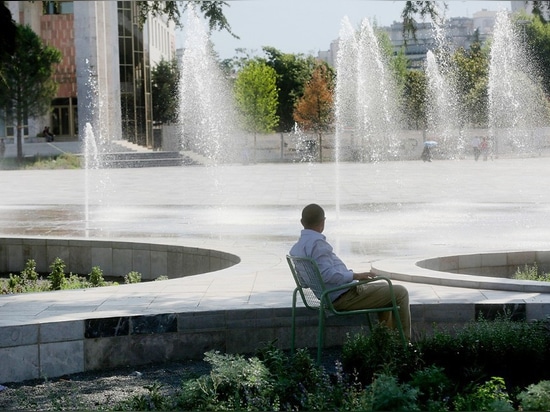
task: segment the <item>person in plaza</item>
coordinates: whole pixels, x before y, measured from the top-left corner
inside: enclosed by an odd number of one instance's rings
[[[50,132],[49,127],[50,126],[45,126],[43,132],[42,132],[44,137],[45,137],[47,142],[53,142],[54,140],[54,135]]]
[[[432,161],[432,157],[431,146],[426,144],[424,144],[424,148],[422,153],[421,155],[421,159],[425,162],[430,162]]]
[[[481,142],[479,137],[478,136],[474,136],[471,142],[473,150],[475,160],[478,161],[481,152],[480,150],[480,146]]]
[[[482,142],[481,140],[480,149],[482,155],[483,153],[483,160],[486,161],[487,161],[489,153],[489,143],[486,137],[483,137]]]
[[[1,138],[0,141],[0,158],[3,158],[5,155],[6,148],[4,138]]]
[[[323,208],[316,204],[309,204],[302,211],[301,223],[303,227],[299,240],[291,249],[289,253],[293,256],[312,258],[317,264],[327,288],[332,288],[344,284],[364,280],[375,279],[375,275],[369,271],[365,272],[355,272],[347,267],[344,263],[335,253],[323,234],[325,223],[325,214]],[[333,292],[330,296],[335,309],[342,311],[382,307],[391,305],[391,300],[388,283],[382,282],[374,282],[357,286],[349,289]],[[400,307],[399,311],[404,333],[407,339],[410,340],[411,332],[411,321],[408,289],[401,285],[392,285],[397,303]],[[390,327],[394,327],[391,312],[379,312],[379,321]]]

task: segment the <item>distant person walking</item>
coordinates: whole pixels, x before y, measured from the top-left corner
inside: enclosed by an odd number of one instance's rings
[[[480,146],[481,142],[479,137],[478,136],[474,136],[472,139],[472,146],[475,160],[478,161],[481,152],[480,150]]]
[[[1,138],[0,141],[0,158],[4,158],[6,149],[4,138]]]
[[[489,155],[489,151],[490,149],[488,139],[485,137],[483,137],[483,138],[480,145],[480,150],[483,155],[483,160],[486,161],[487,161]]]

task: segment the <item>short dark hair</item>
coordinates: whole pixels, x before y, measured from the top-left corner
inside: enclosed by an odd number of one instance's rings
[[[325,216],[324,211],[322,207],[316,204],[308,204],[302,211],[302,216],[301,220],[302,224],[305,228],[310,228],[317,225],[319,223],[324,220]]]

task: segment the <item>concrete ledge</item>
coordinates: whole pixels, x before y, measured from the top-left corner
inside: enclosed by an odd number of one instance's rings
[[[189,359],[201,359],[206,351],[217,350],[226,353],[252,353],[262,344],[275,341],[280,348],[289,349],[290,342],[291,308],[231,310],[188,313],[172,313],[104,318],[92,318],[80,321],[57,322],[13,327],[0,327],[0,357],[2,364],[0,371],[0,382],[5,383],[34,379],[52,378],[79,372],[98,370],[131,365],[141,365]],[[413,335],[418,336],[432,333],[434,323],[440,328],[459,327],[481,315],[486,319],[494,318],[495,314],[511,310],[516,318],[527,319],[538,318],[540,309],[524,304],[506,304],[442,303],[412,305],[411,310],[414,321]],[[363,316],[331,317],[327,319],[325,347],[341,346],[348,333],[369,332]],[[297,347],[316,347],[318,320],[315,312],[301,307],[297,312]],[[547,313],[550,308],[546,307],[542,310]]]
[[[163,275],[171,279],[183,277],[225,269],[239,263],[241,259],[235,255],[220,251],[190,247],[137,242],[44,238],[0,238],[0,271],[4,273],[20,273],[28,259],[32,259],[36,261],[38,272],[49,273],[51,264],[58,256],[65,262],[69,271],[79,274],[89,274],[93,266],[99,266],[107,276],[122,277],[132,271],[141,272],[143,280],[153,280]]]
[[[550,272],[550,251],[510,251],[508,252],[497,252],[427,258],[399,258],[377,261],[372,264],[372,271],[379,275],[388,277],[392,279],[415,283],[431,284],[443,286],[536,293],[550,293],[550,282],[543,282],[509,279],[519,266],[519,269],[526,265],[531,266],[536,263],[539,269]]]

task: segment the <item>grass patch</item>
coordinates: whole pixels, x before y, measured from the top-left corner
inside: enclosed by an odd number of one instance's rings
[[[51,156],[29,156],[19,160],[16,158],[5,158],[0,160],[0,170],[44,170],[67,169],[78,169],[82,168],[82,158],[78,155],[67,153],[62,153],[62,154]]]

